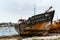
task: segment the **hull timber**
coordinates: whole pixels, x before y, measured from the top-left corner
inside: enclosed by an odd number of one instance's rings
[[[50,26],[50,22],[45,22],[41,23],[39,22],[31,26],[27,27],[26,27],[22,30],[20,31],[20,35],[23,36],[40,36],[47,35],[48,31],[50,27],[47,26],[46,28],[46,26],[48,23]]]
[[[51,27],[49,31],[49,32],[54,33],[60,33],[60,19],[56,21],[54,21],[54,22],[51,26],[50,24]]]
[[[48,12],[46,12],[41,14],[35,15],[29,18],[25,21],[15,26],[16,29],[20,35],[21,36],[38,36],[39,34],[39,36],[43,35],[47,35],[48,33],[48,31],[50,27],[49,26],[52,22],[52,20],[54,16],[55,10],[52,11]]]

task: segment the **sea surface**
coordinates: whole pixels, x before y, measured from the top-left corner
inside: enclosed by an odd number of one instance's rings
[[[0,36],[9,36],[13,35],[18,34],[15,29],[14,27],[0,27]]]

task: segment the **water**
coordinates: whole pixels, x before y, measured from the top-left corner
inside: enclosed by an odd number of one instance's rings
[[[15,29],[14,27],[0,27],[0,36],[9,36],[13,35],[18,34]]]

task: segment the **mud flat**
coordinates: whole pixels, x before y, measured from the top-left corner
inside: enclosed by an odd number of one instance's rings
[[[20,35],[15,35],[11,36],[4,36],[0,37],[0,40],[16,40],[21,37],[18,36]]]
[[[60,35],[58,36],[48,36],[38,37],[36,36],[37,37],[33,37],[22,39],[23,40],[60,40]]]
[[[1,37],[0,40],[60,40],[60,35],[58,36],[44,36],[38,37],[38,36],[25,38],[21,38],[18,36],[6,37]]]

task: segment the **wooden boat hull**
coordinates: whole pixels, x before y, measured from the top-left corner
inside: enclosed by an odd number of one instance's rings
[[[36,15],[29,18],[29,19],[22,23],[15,26],[16,29],[20,35],[20,36],[24,36],[22,35],[26,36],[30,36],[43,35],[47,35],[48,33],[48,31],[50,27],[49,25],[52,23],[52,18],[53,20],[55,10],[52,11],[47,13],[45,13]]]

